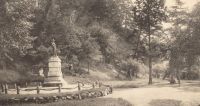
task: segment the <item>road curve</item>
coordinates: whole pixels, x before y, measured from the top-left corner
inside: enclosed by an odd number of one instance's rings
[[[153,87],[149,88],[140,88],[122,89],[115,89],[113,93],[113,94],[105,96],[105,98],[122,98],[128,101],[136,106],[150,106],[149,104],[152,100],[157,99],[168,99],[181,100],[183,104],[186,104],[183,106],[187,106],[191,103],[195,103],[195,102],[200,104],[199,102],[200,98],[200,92],[192,92],[181,90],[180,88],[166,87]]]

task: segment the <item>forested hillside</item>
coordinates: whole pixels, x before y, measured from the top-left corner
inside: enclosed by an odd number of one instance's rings
[[[50,43],[53,38],[55,39],[59,49],[59,54],[62,58],[64,62],[74,62],[85,61],[89,59],[93,60],[96,59],[99,61],[101,59],[95,57],[99,56],[101,58],[107,63],[109,63],[117,59],[126,59],[127,56],[133,53],[132,49],[134,46],[134,37],[137,37],[134,33],[134,28],[128,28],[133,26],[134,22],[128,24],[124,23],[132,20],[125,19],[126,17],[133,20],[131,13],[128,13],[132,10],[130,3],[127,1],[114,1],[82,0],[84,1],[74,0],[58,0],[60,1],[52,0],[35,0],[25,1],[27,0],[19,1],[16,0],[12,1],[3,0],[5,1],[1,3],[3,17],[1,17],[2,25],[1,31],[4,42],[2,41],[3,46],[2,47],[2,55],[7,55],[17,61],[17,58],[19,58],[34,64],[46,61],[51,50]],[[7,49],[16,49],[14,54]],[[125,8],[128,11],[124,11]]]
[[[160,70],[162,74],[167,73],[171,73],[171,80],[177,73],[181,73],[185,69],[187,74],[194,75],[192,70],[196,67],[199,62],[198,58],[199,54],[199,16],[199,10],[198,3],[194,10],[189,12],[185,9],[181,8],[181,0],[175,0],[177,1],[174,7],[167,8],[163,0],[153,0],[149,3],[144,0],[136,0],[136,2],[129,0],[0,0],[0,65],[2,70],[13,70],[20,73],[32,72],[34,70],[33,66],[37,66],[36,70],[47,65],[47,61],[52,52],[51,41],[55,39],[58,49],[58,55],[61,57],[63,64],[73,64],[75,68],[80,67],[86,68],[89,64],[91,68],[98,66],[97,63],[109,64],[117,70],[119,74],[127,73],[128,70],[133,70],[136,75],[139,71],[143,72],[146,71],[148,66],[152,75],[156,76]],[[161,63],[164,61],[169,61],[169,65],[167,69],[154,69],[157,63]],[[170,28],[162,28],[164,23],[170,23]],[[182,62],[184,64],[178,64]]]

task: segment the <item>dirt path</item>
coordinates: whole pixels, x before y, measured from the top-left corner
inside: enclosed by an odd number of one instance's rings
[[[200,101],[200,92],[195,92],[185,91],[177,88],[169,87],[153,87],[149,88],[141,88],[123,89],[118,89],[113,92],[114,93],[105,97],[120,98],[122,98],[128,101],[136,106],[150,106],[149,104],[152,100],[157,99],[168,99],[181,100],[184,105],[185,106],[192,106],[192,103],[199,103]]]

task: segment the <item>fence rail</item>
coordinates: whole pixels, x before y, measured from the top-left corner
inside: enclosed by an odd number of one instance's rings
[[[97,82],[97,81],[92,83],[90,82],[85,83],[79,82],[77,82],[77,86],[71,88],[61,87],[61,85],[57,85],[59,86],[52,88],[49,87],[45,87],[45,88],[40,85],[42,84],[38,84],[34,89],[34,87],[30,88],[20,88],[20,86],[16,84],[14,84],[14,89],[9,89],[9,88],[8,84],[1,84],[1,88],[3,93],[5,94],[9,94],[9,92],[12,92],[13,95],[13,92],[17,92],[14,94],[20,94],[22,90],[23,91],[26,92],[36,91],[37,94],[40,94],[42,90],[43,91],[53,91],[57,90],[59,92],[57,93],[61,93],[64,90],[76,90],[76,88],[78,92],[79,91],[83,89],[98,88],[99,88],[103,85],[102,84],[101,82]]]

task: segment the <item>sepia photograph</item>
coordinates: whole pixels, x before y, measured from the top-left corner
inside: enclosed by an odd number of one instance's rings
[[[200,106],[200,0],[0,0],[0,106]]]

